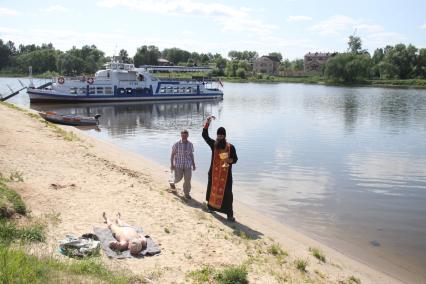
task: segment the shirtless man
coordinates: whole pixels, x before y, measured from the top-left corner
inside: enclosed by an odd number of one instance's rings
[[[114,250],[124,251],[128,249],[132,255],[138,255],[143,249],[147,247],[147,241],[145,237],[137,232],[134,228],[127,224],[122,221],[120,213],[117,213],[117,218],[114,224],[107,216],[104,211],[103,217],[109,229],[111,230],[114,237],[117,241],[110,242],[109,247]]]

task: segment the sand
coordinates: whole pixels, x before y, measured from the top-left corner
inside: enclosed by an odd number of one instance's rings
[[[401,283],[397,280],[319,243],[235,201],[234,208],[237,223],[229,223],[221,214],[211,214],[204,211],[205,184],[192,183],[192,201],[181,199],[181,183],[179,196],[168,192],[168,169],[141,156],[88,136],[82,131],[73,127],[59,126],[63,130],[74,133],[70,142],[53,128],[22,111],[0,104],[0,173],[6,176],[16,173],[24,179],[20,182],[12,182],[8,184],[19,192],[31,211],[31,215],[49,220],[47,243],[32,253],[47,253],[59,258],[65,258],[56,252],[59,241],[67,234],[79,235],[93,231],[93,227],[104,226],[101,215],[103,211],[112,216],[119,211],[126,222],[142,227],[161,247],[162,253],[157,256],[139,259],[112,260],[101,254],[101,260],[112,269],[125,269],[144,278],[153,283],[192,283],[188,273],[207,265],[219,270],[230,265],[246,264],[250,283],[347,283],[350,276],[361,279],[361,283]],[[322,263],[312,256],[309,247],[320,248],[326,257],[326,262]],[[270,252],[272,244],[279,244],[288,256],[277,257]],[[307,260],[307,272],[298,271],[295,260]]]

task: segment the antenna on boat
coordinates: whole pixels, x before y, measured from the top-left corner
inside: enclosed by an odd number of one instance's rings
[[[32,74],[32,66],[29,66],[29,80],[30,82],[28,87],[30,88],[34,88],[34,86]]]

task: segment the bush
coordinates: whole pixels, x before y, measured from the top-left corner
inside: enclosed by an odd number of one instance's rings
[[[217,273],[215,277],[216,281],[220,284],[244,284],[248,283],[247,276],[249,275],[245,266],[232,266],[227,268],[226,268],[220,272]]]
[[[6,187],[6,186],[0,179],[0,218],[7,218],[14,214],[14,213],[18,213],[24,215],[26,214],[26,207],[19,194],[12,190]]]
[[[312,255],[316,258],[321,262],[326,262],[326,260],[325,256],[323,252],[317,248],[310,248],[309,250],[311,251]]]
[[[2,221],[0,218],[0,243],[7,244],[15,240],[20,240],[26,242],[43,242],[45,239],[44,226],[38,224],[21,228],[17,227],[15,223],[3,219]]]

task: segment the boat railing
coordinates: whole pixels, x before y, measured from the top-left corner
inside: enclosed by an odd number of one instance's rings
[[[94,80],[99,81],[109,81],[112,79],[108,78],[96,78],[93,76],[60,76],[52,79],[56,83],[64,84],[62,83],[66,82],[70,82],[75,83],[80,82],[87,82],[91,80],[92,80],[93,83]]]
[[[163,77],[156,77],[161,81],[174,81],[185,82],[189,82],[193,83],[200,82],[210,83],[219,82],[219,80],[218,79],[208,78],[187,78],[181,78]]]

